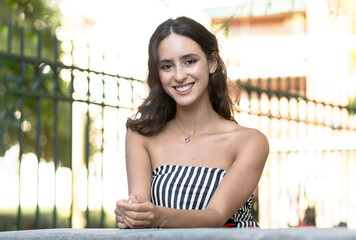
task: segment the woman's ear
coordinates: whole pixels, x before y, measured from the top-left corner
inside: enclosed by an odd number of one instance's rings
[[[218,60],[217,52],[213,52],[209,59],[209,73],[212,74],[216,71],[218,63],[218,62],[217,58]]]

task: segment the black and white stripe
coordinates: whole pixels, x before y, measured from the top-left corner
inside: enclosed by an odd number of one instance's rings
[[[187,209],[192,210],[205,209],[210,199],[226,172],[221,169],[185,166],[169,165],[163,165],[154,170],[152,179],[151,190],[151,200],[156,205],[179,209]]]
[[[226,171],[218,168],[196,167],[190,166],[164,165],[157,168],[153,171],[151,187],[151,200],[153,204],[170,208],[190,210],[200,210],[205,209],[219,184],[226,173]],[[252,215],[250,214],[253,202],[252,195],[248,200],[228,221],[235,223],[237,227],[258,227],[258,223],[253,221]]]

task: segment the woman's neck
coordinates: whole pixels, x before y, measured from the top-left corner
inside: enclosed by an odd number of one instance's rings
[[[176,114],[175,119],[177,126],[180,130],[188,135],[194,135],[199,134],[204,130],[205,130],[207,126],[211,120],[214,111],[211,105],[209,104],[204,105],[206,106],[196,107],[185,107],[177,106]]]

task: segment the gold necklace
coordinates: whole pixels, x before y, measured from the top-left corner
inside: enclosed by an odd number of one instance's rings
[[[194,132],[191,136],[191,134],[184,133],[186,132],[184,131],[179,127],[178,122],[176,116],[175,118],[175,122],[178,129],[186,136],[188,136],[184,139],[186,143],[189,143],[191,141],[191,137],[195,136],[196,134],[195,130]],[[204,130],[208,123],[210,119],[210,116],[212,111],[210,111],[209,115],[202,129],[201,129],[199,133],[200,133]]]

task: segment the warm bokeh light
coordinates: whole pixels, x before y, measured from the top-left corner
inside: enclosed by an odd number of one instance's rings
[[[308,206],[315,207],[317,227],[332,227],[346,220],[349,228],[356,229],[356,132],[356,115],[349,115],[347,111],[325,104],[347,105],[350,97],[356,98],[356,64],[352,59],[352,51],[356,49],[356,30],[350,32],[350,26],[356,26],[354,14],[340,10],[337,15],[330,13],[330,4],[339,0],[305,0],[306,9],[283,19],[278,25],[270,18],[268,24],[257,23],[253,24],[246,18],[231,26],[227,36],[221,31],[216,33],[220,43],[223,58],[227,66],[228,75],[231,80],[240,79],[245,82],[249,79],[297,76],[306,78],[305,96],[321,103],[272,95],[242,92],[238,106],[240,112],[235,115],[240,125],[257,128],[267,135],[270,142],[271,152],[259,186],[259,221],[263,228],[279,228],[298,226]],[[105,0],[99,1],[77,0],[59,0],[63,17],[63,24],[55,33],[61,41],[62,54],[59,59],[65,64],[112,74],[107,76],[79,71],[61,70],[60,77],[68,84],[73,76],[74,98],[85,102],[73,102],[72,170],[58,165],[57,171],[51,159],[38,159],[34,153],[23,154],[19,165],[19,145],[15,145],[0,158],[0,212],[16,212],[19,204],[26,210],[33,211],[38,203],[40,209],[51,210],[55,206],[68,216],[73,204],[73,227],[85,227],[84,211],[104,209],[107,218],[115,222],[113,210],[117,199],[128,198],[125,161],[125,122],[146,95],[146,86],[138,81],[127,81],[126,77],[145,80],[147,69],[147,49],[149,38],[158,24],[170,17],[185,15],[193,18],[213,31],[212,18],[208,10],[226,7],[239,9],[255,1],[227,0]],[[90,140],[97,150],[89,158],[88,169],[85,163],[85,127],[88,111],[92,122],[90,131],[96,134]],[[22,131],[29,131],[33,126],[25,120],[22,126]],[[99,107],[103,102],[115,107]],[[100,104],[86,104],[86,99]],[[14,117],[20,118],[21,113],[17,112]],[[257,1],[262,6],[264,1]]]

